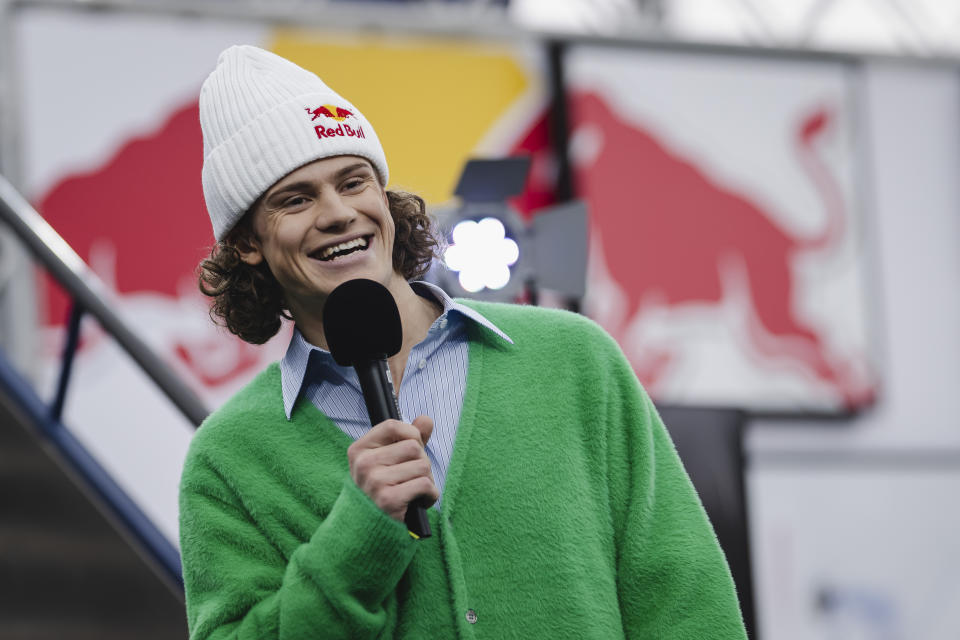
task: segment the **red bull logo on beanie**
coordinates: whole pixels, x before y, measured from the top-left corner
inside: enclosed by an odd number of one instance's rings
[[[312,109],[308,107],[304,109],[311,118],[311,122],[322,116],[338,122],[338,126],[332,127],[321,124],[314,127],[318,139],[340,137],[349,137],[366,138],[361,126],[357,125],[351,126],[343,122],[348,118],[356,119],[355,113],[347,109],[327,104]]]
[[[311,116],[311,121],[315,121],[318,117],[322,116],[333,119],[339,122],[351,117],[355,118],[354,113],[350,110],[332,105],[322,105],[313,109],[306,107],[305,110]]]

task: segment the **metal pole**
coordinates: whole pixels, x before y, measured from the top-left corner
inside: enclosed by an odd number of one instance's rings
[[[199,398],[127,325],[110,307],[113,295],[75,252],[14,188],[4,177],[0,175],[0,217],[20,239],[34,257],[46,267],[80,306],[94,317],[101,325],[141,367],[184,415],[197,427],[210,412]]]
[[[74,358],[79,342],[80,327],[83,314],[83,307],[74,301],[72,305],[69,317],[67,335],[62,357],[61,369],[56,393],[50,409],[50,415],[53,420],[59,422],[61,418]]]

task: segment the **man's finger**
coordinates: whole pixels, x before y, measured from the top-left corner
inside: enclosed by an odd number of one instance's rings
[[[422,477],[432,480],[431,466],[428,459],[421,459],[411,460],[392,465],[377,468],[368,481],[371,486],[382,487],[395,486]]]
[[[378,494],[374,501],[379,508],[395,519],[402,522],[410,503],[415,499],[421,499],[430,504],[434,504],[439,497],[439,491],[431,479],[423,476],[419,476],[400,484],[388,487]]]
[[[434,426],[434,422],[429,416],[421,415],[414,419],[412,424],[418,429],[422,443],[425,447],[431,436]]]
[[[422,435],[419,429],[415,428],[411,425],[397,420],[390,419],[382,422],[376,425],[354,443],[363,448],[372,448],[386,446],[395,442],[408,439],[422,439]]]
[[[426,455],[419,439],[411,438],[379,447],[371,447],[357,452],[357,458],[364,457],[364,466],[369,467],[384,465],[388,466],[411,460],[416,460],[422,458],[426,459]]]

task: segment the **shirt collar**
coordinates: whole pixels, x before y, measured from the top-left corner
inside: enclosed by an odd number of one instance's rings
[[[450,298],[439,286],[423,281],[417,281],[410,284],[416,292],[423,297],[431,297],[443,307],[441,315],[434,323],[440,322],[451,312],[457,313],[486,329],[508,343],[513,344],[512,339],[497,326],[477,311]]]
[[[339,368],[328,351],[309,343],[295,326],[286,354],[280,362],[281,384],[284,407],[287,419],[291,419],[293,408],[305,384],[311,359],[317,359],[331,366]],[[447,326],[443,320],[453,313],[458,314],[490,332],[508,343],[513,344],[512,339],[494,324],[477,311],[452,299],[438,286],[422,281],[410,283],[417,294],[437,302],[444,308],[433,326]]]

